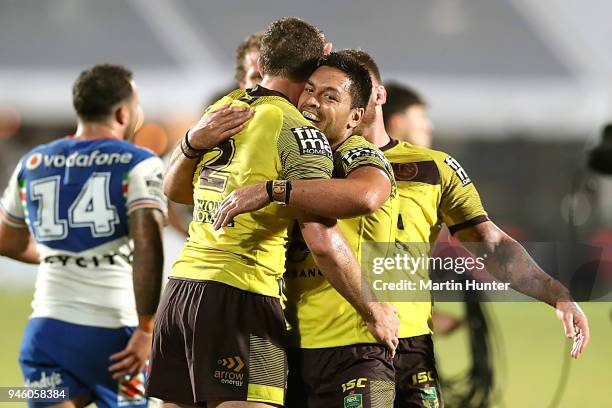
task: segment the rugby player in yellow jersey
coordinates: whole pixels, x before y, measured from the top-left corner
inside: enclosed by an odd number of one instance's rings
[[[373,407],[391,407],[394,393],[394,373],[391,356],[367,330],[359,314],[326,280],[298,234],[292,241],[289,251],[285,282],[287,290],[286,314],[290,329],[289,376],[287,406],[296,408],[303,406],[327,408],[350,406]],[[359,257],[365,242],[394,242],[397,213],[397,198],[390,164],[381,151],[361,137],[352,135],[368,102],[372,84],[368,71],[353,58],[331,52],[307,81],[298,105],[299,110],[327,135],[334,153],[334,177],[366,181],[376,185],[384,202],[371,214],[339,221],[340,228]],[[223,225],[224,210],[220,210],[217,225]],[[263,184],[258,189],[263,198],[266,193]],[[231,208],[232,198],[227,198],[225,208]],[[233,197],[240,196],[240,190],[235,190]],[[256,187],[247,187],[247,191],[255,191]],[[382,177],[369,177],[370,172]],[[297,205],[292,197],[289,205]]]
[[[369,70],[372,78],[373,90],[366,114],[358,130],[370,141],[381,148],[393,166],[400,198],[400,216],[398,220],[397,241],[408,243],[432,243],[436,239],[442,223],[446,224],[453,235],[464,243],[482,243],[478,247],[482,252],[475,255],[484,257],[486,269],[501,281],[510,283],[512,288],[546,303],[554,307],[567,336],[575,339],[571,354],[575,359],[582,353],[589,340],[589,328],[586,316],[573,300],[565,287],[541,270],[521,245],[507,235],[488,219],[477,191],[466,172],[456,160],[445,153],[425,148],[418,148],[406,142],[392,140],[385,130],[382,107],[385,101],[385,92],[376,63],[368,54],[360,50],[346,50],[339,53],[354,56]],[[400,343],[394,361],[396,372],[396,392],[395,407],[432,407],[443,406],[439,393],[431,335],[431,302],[426,302],[397,303],[401,322],[399,335]]]
[[[230,104],[251,108],[255,113],[239,133],[214,149],[204,150],[207,146],[195,144],[189,132],[178,148],[181,155],[173,157],[164,186],[169,199],[190,203],[184,196],[185,179],[193,181],[194,220],[190,225],[190,236],[172,270],[155,325],[148,394],[165,401],[166,406],[249,407],[283,406],[286,381],[285,324],[281,308],[279,283],[284,267],[288,228],[297,217],[304,238],[330,282],[359,312],[376,338],[394,350],[396,342],[397,317],[390,306],[374,302],[362,281],[358,262],[333,220],[299,213],[288,207],[276,205],[237,218],[222,230],[213,230],[216,211],[223,198],[237,186],[271,179],[330,178],[333,166],[330,147],[325,136],[308,122],[295,107],[306,81],[323,55],[324,45],[320,32],[310,24],[295,18],[284,18],[273,22],[263,35],[260,62],[263,80],[260,86],[248,91],[236,90],[220,100],[211,110]],[[288,202],[291,192],[291,182],[276,182],[271,194],[277,201]]]

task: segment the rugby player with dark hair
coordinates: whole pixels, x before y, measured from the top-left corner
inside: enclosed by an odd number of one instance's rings
[[[20,361],[26,385],[36,388],[67,389],[54,406],[83,407],[93,402],[104,407],[142,407],[148,405],[144,393],[144,368],[150,354],[154,315],[158,305],[162,282],[163,254],[161,235],[165,210],[165,200],[162,193],[162,161],[150,151],[133,145],[134,132],[141,114],[138,93],[130,71],[121,66],[104,64],[83,71],[73,85],[73,104],[79,121],[75,135],[33,149],[21,159],[0,202],[0,254],[25,262],[40,263],[33,304],[33,312],[27,325],[20,353]],[[50,406],[49,400],[30,401],[30,406]],[[38,251],[33,246],[30,237],[34,238]]]
[[[316,262],[298,237],[293,238],[288,252],[285,277],[286,293],[286,315],[290,329],[289,376],[287,407],[343,407],[350,404],[366,408],[391,406],[394,390],[394,373],[389,353],[367,330],[356,310],[334,290],[319,269]],[[307,82],[298,106],[299,110],[327,135],[334,152],[334,177],[355,180],[371,181],[372,189],[381,190],[388,199],[370,214],[338,221],[340,227],[360,260],[365,244],[373,242],[394,242],[398,205],[395,184],[390,165],[380,150],[360,136],[353,135],[367,105],[372,86],[368,71],[355,59],[332,52],[320,65]],[[369,172],[379,172],[387,178],[373,179]]]
[[[397,241],[407,243],[434,243],[443,223],[447,225],[452,235],[464,243],[478,243],[475,255],[483,258],[486,269],[500,281],[510,283],[511,288],[553,306],[563,325],[566,336],[575,339],[570,355],[576,359],[587,345],[590,337],[587,317],[573,300],[565,287],[542,270],[529,255],[522,246],[497,227],[488,217],[482,205],[477,190],[462,166],[453,158],[445,153],[425,148],[417,148],[407,142],[394,140],[387,133],[383,118],[383,108],[387,95],[386,89],[382,84],[378,67],[372,57],[362,50],[344,50],[339,53],[353,56],[368,68],[372,77],[373,91],[366,114],[358,130],[371,142],[380,147],[392,164],[400,197],[400,211],[397,227]],[[394,304],[400,311],[400,343],[394,362],[396,373],[396,407],[429,407],[436,400],[442,405],[439,393],[431,333],[431,302],[403,302]]]
[[[168,406],[188,406],[205,404],[209,407],[262,407],[283,405],[287,370],[285,351],[285,323],[280,303],[280,280],[282,276],[289,228],[297,217],[305,241],[330,282],[359,312],[375,338],[394,349],[397,318],[392,307],[376,302],[365,288],[359,265],[353,252],[333,220],[301,213],[280,205],[271,206],[236,219],[221,230],[215,230],[212,225],[222,200],[238,186],[277,179],[270,192],[279,203],[288,202],[291,194],[291,180],[331,177],[333,167],[331,147],[323,134],[306,120],[295,107],[310,74],[316,69],[325,47],[321,33],[313,26],[297,18],[283,18],[272,23],[263,35],[259,66],[263,76],[261,84],[250,90],[237,90],[218,101],[177,147],[179,153],[173,157],[164,185],[166,193],[171,200],[194,204],[194,216],[188,241],[174,265],[156,322],[148,393],[166,401]],[[220,139],[234,133],[233,137],[221,143],[203,135],[213,134]],[[225,119],[238,111],[238,119]]]
[[[427,113],[427,104],[423,97],[415,90],[397,83],[392,82],[385,85],[386,93],[386,101],[383,107],[383,112],[384,124],[390,137],[396,140],[405,141],[417,146],[431,148],[432,130],[432,125]]]

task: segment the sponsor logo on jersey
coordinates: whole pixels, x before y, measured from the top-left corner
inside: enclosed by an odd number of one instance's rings
[[[463,186],[465,186],[471,183],[471,180],[466,172],[458,162],[457,160],[450,156],[449,156],[443,161],[454,171],[461,181]]]
[[[239,356],[232,356],[220,359],[217,362],[220,367],[214,371],[214,378],[218,380],[221,383],[231,385],[238,387],[242,386],[244,381],[244,374],[243,370],[245,366],[243,359]]]
[[[387,166],[388,161],[382,152],[376,150],[368,147],[357,147],[349,150],[342,155],[342,160],[348,165],[352,164],[353,161],[359,158],[364,157],[373,157],[378,159],[383,162]]]
[[[69,266],[74,265],[83,268],[93,268],[98,267],[101,265],[123,265],[126,263],[131,264],[133,260],[133,252],[127,253],[115,252],[113,253],[96,255],[87,257],[81,256],[75,256],[59,254],[46,256],[42,261],[43,263],[54,264],[61,264],[61,266]]]
[[[215,220],[217,212],[222,202],[219,201],[196,199],[194,204],[193,215],[193,220],[197,222],[209,224],[213,224]],[[234,221],[232,220],[228,225],[228,227],[234,227]]]
[[[38,153],[33,153],[28,159],[26,163],[26,169],[30,170],[34,170],[35,169],[41,164],[42,160],[42,154]]]
[[[302,278],[324,278],[323,273],[317,268],[310,268],[306,269],[288,269],[282,276],[287,279]]]
[[[89,154],[75,152],[67,156],[62,154],[56,154],[52,155],[36,153],[31,156],[26,163],[26,168],[32,170],[36,168],[42,163],[47,167],[63,168],[64,167],[86,167],[107,165],[108,166],[120,164],[129,164],[132,160],[133,156],[130,152],[114,153],[106,153],[95,150]]]
[[[330,157],[332,157],[332,150],[327,139],[323,133],[315,127],[309,126],[303,126],[305,127],[293,128],[291,130],[297,141],[300,152],[300,154],[319,155]]]

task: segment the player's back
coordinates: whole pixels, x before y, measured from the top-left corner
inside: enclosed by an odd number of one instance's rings
[[[217,281],[248,291],[279,297],[278,281],[284,270],[285,255],[288,230],[295,216],[287,207],[272,205],[258,211],[237,216],[231,224],[217,231],[212,226],[218,208],[224,198],[233,190],[243,186],[276,179],[317,178],[330,178],[332,168],[331,149],[324,135],[306,121],[295,107],[282,95],[260,87],[249,93],[240,90],[234,91],[214,105],[211,110],[227,103],[249,106],[256,112],[241,132],[203,156],[194,173],[194,211],[188,240],[179,258],[173,266],[172,276],[192,279]]]
[[[105,327],[135,326],[137,321],[133,290],[131,260],[133,247],[128,236],[128,214],[135,209],[146,207],[164,209],[164,203],[161,191],[162,161],[151,152],[124,141],[113,139],[82,140],[74,138],[65,138],[33,149],[23,157],[11,180],[2,203],[5,211],[16,216],[15,221],[27,225],[36,242],[41,259],[36,285],[32,317],[50,317],[73,323]]]

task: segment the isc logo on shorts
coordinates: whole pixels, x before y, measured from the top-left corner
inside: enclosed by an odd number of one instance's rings
[[[301,154],[320,155],[326,156],[332,158],[332,150],[324,134],[314,127],[308,126],[303,126],[305,127],[293,128],[291,130],[295,137]]]

